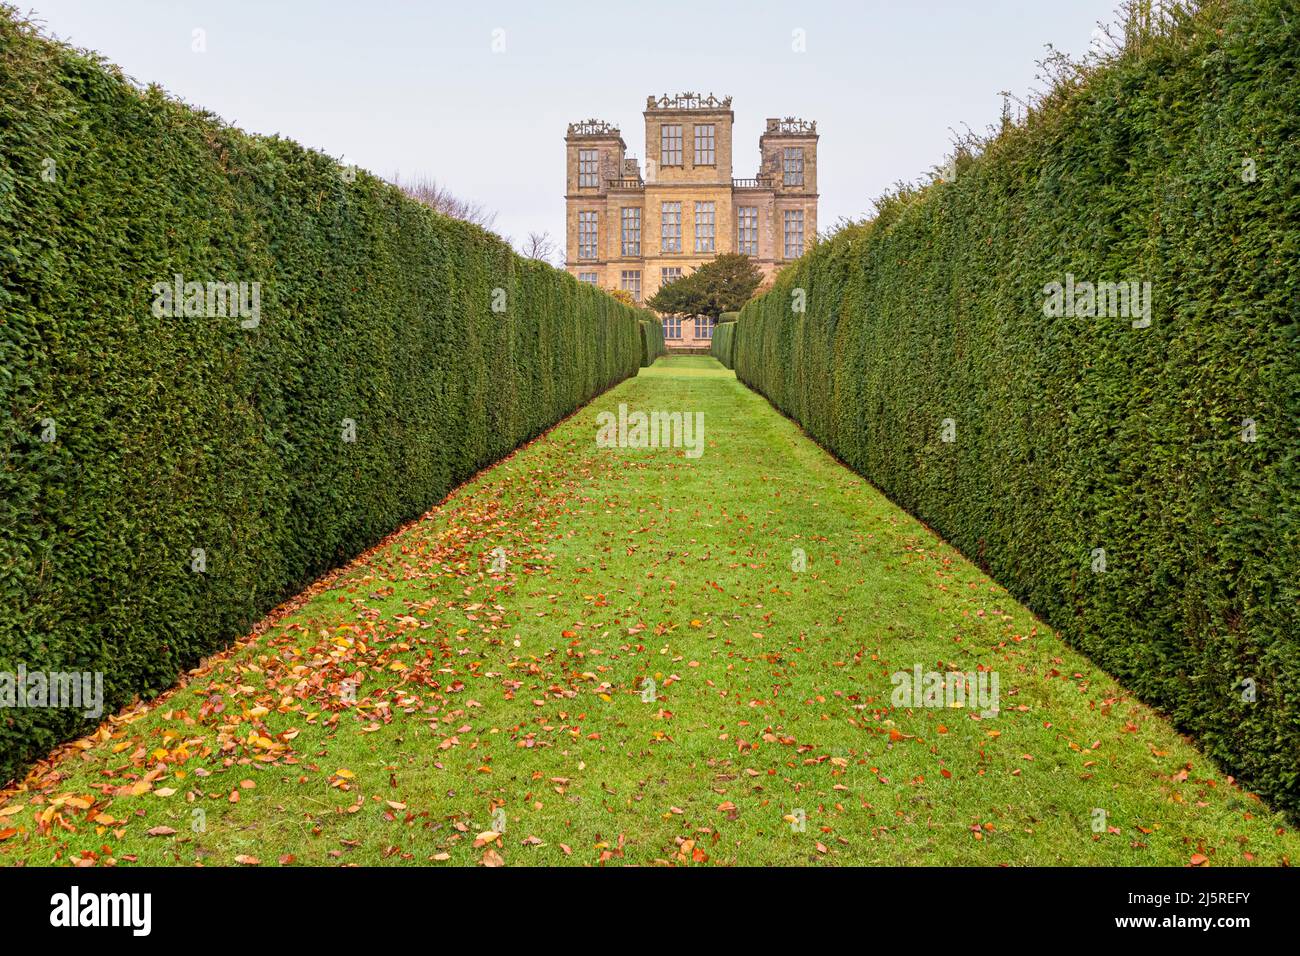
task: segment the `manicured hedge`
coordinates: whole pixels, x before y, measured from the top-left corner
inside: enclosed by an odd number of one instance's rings
[[[843,230],[782,273],[771,291],[742,310],[735,353],[737,375],[801,424],[810,435],[947,538],[1141,697],[1159,707],[1241,780],[1295,815],[1300,808],[1300,573],[1300,188],[1300,16],[1283,0],[1222,0],[1053,91],[1022,125],[1009,126],[951,180],[893,198],[873,222]],[[1152,282],[1151,326],[1136,329],[1129,318],[1048,317],[1043,288],[1069,273],[1079,280]],[[1105,571],[1096,571],[1094,549],[1105,549]],[[955,426],[955,441],[944,442],[945,418]]]
[[[0,428],[0,670],[103,671],[109,709],[168,688],[183,669],[242,633],[267,609],[437,502],[448,490],[635,371],[640,357],[639,311],[542,263],[519,258],[501,239],[473,225],[439,216],[366,173],[351,175],[330,158],[281,139],[248,136],[153,90],[136,90],[117,70],[36,36],[7,9],[0,18]],[[156,317],[152,285],[177,275],[196,281],[260,282],[260,324],[245,329],[238,318]],[[88,724],[70,709],[0,710],[0,782]],[[206,552],[206,572],[193,572],[193,549]],[[347,418],[355,423],[355,442],[343,441]]]
[[[736,323],[734,319],[730,320],[724,320],[715,325],[711,346],[711,354],[721,362],[726,368],[734,368],[734,363],[733,359]]]
[[[666,354],[666,347],[662,322],[658,318],[640,319],[640,334],[641,340],[640,363],[641,367],[649,367],[657,358]]]

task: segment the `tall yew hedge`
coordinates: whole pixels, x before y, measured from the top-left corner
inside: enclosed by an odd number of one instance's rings
[[[725,316],[732,315],[736,313],[724,313],[724,317],[715,327],[710,347],[711,355],[718,359],[726,368],[734,368],[734,353],[736,322],[734,319],[728,320]]]
[[[1114,59],[1063,82],[1020,124],[1008,126],[951,178],[885,201],[876,220],[840,231],[783,272],[771,291],[742,310],[735,347],[736,372],[819,442],[944,536],[1138,695],[1162,709],[1230,771],[1294,815],[1300,811],[1300,151],[1300,18],[1288,0],[1214,0],[1165,29],[1136,38]],[[1080,281],[1140,280],[1152,283],[1151,325],[1135,329],[1130,318],[1047,317],[1044,287],[1070,274]]]
[[[163,690],[204,655],[239,635],[267,609],[437,502],[448,490],[639,368],[641,312],[544,264],[516,256],[496,235],[430,211],[379,180],[283,139],[249,136],[151,89],[139,90],[112,67],[37,36],[8,9],[0,8],[0,540],[0,670],[103,671],[108,709]],[[245,329],[238,318],[155,317],[152,286],[177,274],[194,281],[260,282],[260,322]],[[73,710],[0,709],[0,783],[87,723]],[[206,571],[193,571],[195,548],[205,553]]]
[[[640,339],[641,343],[640,360],[640,367],[646,367],[652,365],[657,358],[664,356],[667,352],[662,322],[657,316],[653,316],[649,319],[640,319]]]

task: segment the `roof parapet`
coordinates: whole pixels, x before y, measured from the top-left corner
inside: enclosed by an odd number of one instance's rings
[[[657,98],[653,95],[647,96],[646,111],[660,109],[683,110],[707,110],[730,109],[732,102],[731,95],[719,98],[710,93],[706,95],[694,92],[684,92],[671,96],[665,94]]]

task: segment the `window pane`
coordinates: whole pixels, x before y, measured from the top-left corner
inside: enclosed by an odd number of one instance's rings
[[[804,184],[803,171],[803,148],[788,147],[783,149],[783,181],[785,186],[800,186]]]
[[[661,129],[661,165],[668,166],[678,166],[682,164],[682,127],[678,125],[663,125]]]
[[[695,165],[715,165],[715,127],[711,124],[694,126],[695,140]]]
[[[784,210],[784,258],[789,259],[795,259],[802,255],[804,250],[804,210]]]
[[[597,165],[598,151],[594,149],[580,149],[579,154],[579,188],[596,187],[598,183],[598,176]]]
[[[694,252],[713,252],[715,247],[714,234],[715,204],[711,202],[695,202],[695,221]]]
[[[631,293],[632,297],[635,302],[640,302],[641,296],[641,272],[638,270],[623,270],[621,273],[621,288]]]
[[[593,259],[597,257],[597,213],[593,211],[579,211],[579,258]]]
[[[753,256],[758,256],[758,212],[757,207],[749,206],[738,207],[738,234],[737,251],[742,254]]]
[[[640,256],[641,228],[641,209],[634,207],[627,207],[622,209],[622,256]]]
[[[661,225],[661,251],[666,252],[681,252],[681,202],[664,202],[662,206]]]

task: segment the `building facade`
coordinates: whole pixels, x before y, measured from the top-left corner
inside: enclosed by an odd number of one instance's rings
[[[648,97],[644,113],[646,154],[644,176],[636,158],[628,156],[619,128],[595,119],[570,124],[566,137],[566,269],[579,279],[610,290],[624,289],[642,303],[665,284],[723,253],[738,252],[751,256],[768,279],[787,261],[800,257],[817,229],[817,124],[794,118],[769,118],[759,140],[760,164],[753,178],[734,177],[731,99],[685,93],[674,96]],[[664,315],[665,334],[669,347],[707,347],[713,332],[706,320]]]

